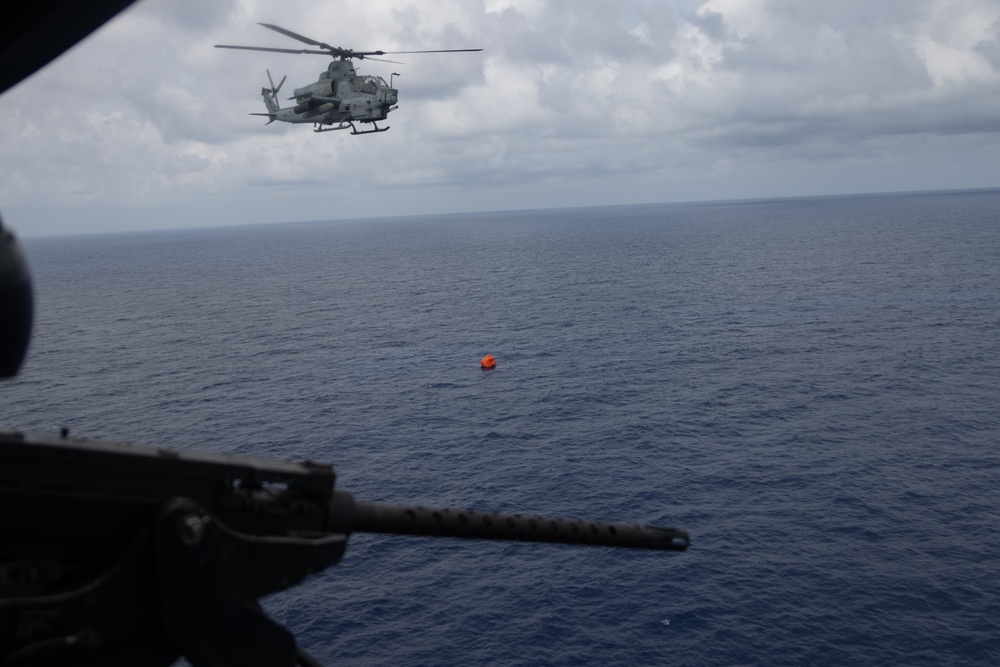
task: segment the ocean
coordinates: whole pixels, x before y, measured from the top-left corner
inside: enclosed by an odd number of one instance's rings
[[[1000,190],[527,211],[28,239],[23,241],[36,287],[36,320],[32,348],[19,378],[0,384],[2,428],[51,433],[65,425],[75,435],[200,450],[333,463],[340,487],[362,500],[644,523],[688,530],[692,544],[682,553],[354,534],[342,562],[263,604],[324,665],[997,665],[1000,652]],[[490,352],[497,369],[481,371],[478,360]]]

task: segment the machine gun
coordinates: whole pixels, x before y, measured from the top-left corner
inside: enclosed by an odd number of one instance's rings
[[[0,431],[0,665],[170,665],[183,654],[195,666],[318,665],[296,645],[292,634],[266,617],[256,600],[294,585],[342,559],[349,535],[360,532],[525,541],[682,551],[690,544],[687,532],[667,528],[359,502],[335,488],[333,467],[313,462],[292,463],[253,457],[200,453],[70,437],[65,430],[57,437]]]

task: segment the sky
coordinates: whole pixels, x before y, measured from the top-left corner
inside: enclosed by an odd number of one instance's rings
[[[359,3],[307,0],[141,0],[50,65],[0,96],[0,211],[6,224],[25,236],[563,207],[1000,187],[1000,3],[995,0],[371,0]],[[216,43],[303,49],[302,44],[256,24],[270,22],[325,43],[361,50],[483,48],[481,53],[385,56],[406,64],[355,61],[359,72],[393,77],[400,96],[385,133],[353,137],[347,132],[313,133],[310,125],[266,124],[260,93],[269,69],[276,82],[287,74],[283,95],[314,81],[330,60],[324,56],[214,49]]]

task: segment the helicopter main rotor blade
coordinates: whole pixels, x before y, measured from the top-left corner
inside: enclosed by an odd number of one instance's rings
[[[325,51],[288,49],[264,47],[238,46],[236,45],[213,45],[218,48],[261,51],[297,54],[311,54],[328,56],[328,58],[331,54]]]
[[[318,46],[325,49],[334,50],[335,47],[332,47],[326,44],[298,34],[291,31],[272,24],[262,23],[257,24],[307,44]]]
[[[443,53],[466,52],[475,52],[484,51],[480,47],[475,49],[457,49],[435,50],[410,51],[388,52],[376,52],[379,54],[411,54],[434,53]]]
[[[381,50],[369,51],[357,51],[340,47],[333,47],[328,44],[304,36],[276,25],[265,23],[258,23],[262,26],[299,41],[323,49],[322,51],[305,49],[293,49],[229,45],[214,45],[219,48],[250,50],[281,53],[321,55],[344,59],[368,59],[397,64],[405,64],[391,60],[381,60],[369,56],[380,56],[388,54],[415,54],[438,53],[477,52],[484,49],[452,49],[386,52]]]
[[[381,62],[396,64],[405,65],[405,63],[398,61],[391,60],[379,58],[375,58],[363,56],[356,56],[360,59]]]

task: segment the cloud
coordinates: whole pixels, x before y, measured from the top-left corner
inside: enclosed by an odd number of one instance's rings
[[[795,195],[838,191],[996,185],[995,152],[1000,145],[1000,8],[994,0],[793,1],[789,0],[624,0],[614,3],[592,0],[372,0],[363,4],[234,0],[218,2],[142,0],[68,54],[0,98],[0,206],[35,219],[55,219],[54,209],[128,206],[131,225],[137,210],[187,210],[185,224],[212,224],[221,209],[233,220],[269,222],[265,214],[314,219],[450,210],[656,201],[697,195],[722,198],[750,193]],[[482,47],[482,53],[385,56],[406,65],[361,60],[358,70],[386,77],[398,71],[399,107],[389,118],[390,132],[368,137],[311,133],[309,126],[266,125],[259,93],[269,68],[275,79],[289,75],[281,95],[314,80],[327,63],[325,57],[213,49],[219,43],[298,48],[303,44],[255,24],[267,21],[336,46],[391,51]],[[85,210],[72,224],[85,226]]]

